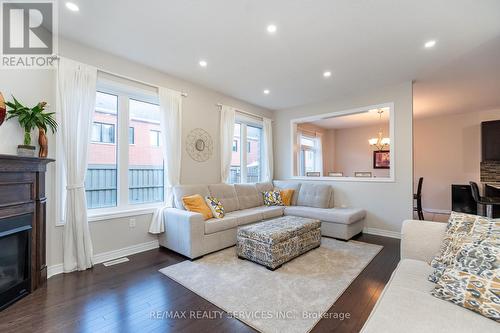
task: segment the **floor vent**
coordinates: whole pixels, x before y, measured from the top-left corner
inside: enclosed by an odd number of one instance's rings
[[[103,265],[107,267],[110,266],[116,265],[122,263],[128,262],[130,260],[126,257],[122,257],[124,258],[121,258],[105,262],[103,262]]]

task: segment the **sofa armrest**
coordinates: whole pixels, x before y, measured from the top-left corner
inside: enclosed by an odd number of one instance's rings
[[[401,259],[412,259],[430,262],[434,256],[438,253],[445,233],[447,224],[446,223],[414,220],[407,220],[403,222],[401,234]]]
[[[203,249],[203,243],[202,239],[204,235],[204,218],[202,214],[174,208],[167,208],[163,210],[165,226],[165,233],[161,235],[159,240],[161,245],[190,258],[195,258],[201,255]]]

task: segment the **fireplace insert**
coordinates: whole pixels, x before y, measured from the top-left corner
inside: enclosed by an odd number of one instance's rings
[[[31,262],[30,257],[32,214],[27,214],[0,220],[0,310],[1,310],[29,293],[31,286],[31,276],[30,272]]]

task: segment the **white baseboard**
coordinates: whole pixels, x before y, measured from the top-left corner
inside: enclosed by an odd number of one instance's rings
[[[363,230],[363,233],[381,236],[393,238],[401,239],[401,234],[398,232],[374,228],[365,227]]]
[[[111,260],[117,259],[122,257],[127,256],[146,251],[158,248],[159,244],[158,240],[154,240],[152,241],[134,245],[120,249],[110,251],[97,254],[93,256],[93,263],[97,264]],[[47,270],[47,274],[48,278],[53,276],[64,272],[63,263],[49,266]]]

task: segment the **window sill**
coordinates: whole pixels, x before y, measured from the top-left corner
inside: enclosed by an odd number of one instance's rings
[[[151,206],[139,208],[133,208],[116,210],[105,212],[92,213],[88,213],[88,221],[93,222],[114,219],[142,215],[153,214],[157,209],[162,207],[164,205],[158,205],[154,206]]]
[[[92,213],[88,213],[88,222],[92,222],[103,221],[114,219],[123,218],[142,215],[146,215],[155,213],[157,209],[163,207],[163,204],[159,205],[139,208],[134,208],[124,209],[102,212]],[[64,221],[57,224],[56,223],[56,227],[60,227],[65,225]]]
[[[349,182],[362,182],[385,183],[391,183],[395,182],[395,179],[391,177],[387,178],[388,177],[378,177],[380,178],[372,177],[329,177],[325,176],[317,177],[297,176],[293,176],[292,179],[297,180],[320,181],[326,181]]]

